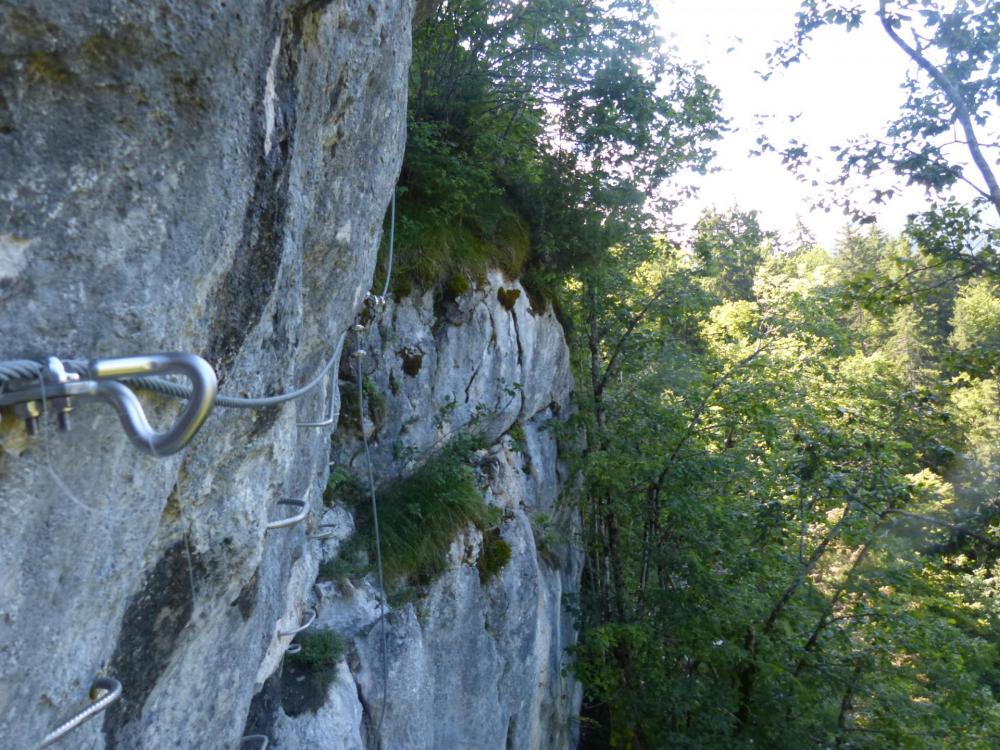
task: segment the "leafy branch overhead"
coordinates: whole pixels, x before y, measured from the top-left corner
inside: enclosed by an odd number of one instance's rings
[[[717,92],[696,69],[671,58],[657,39],[651,3],[641,0],[495,2],[467,0],[442,4],[432,18],[415,32],[410,88],[410,136],[401,179],[400,240],[403,284],[463,286],[452,278],[480,279],[488,267],[499,267],[513,275],[529,268],[534,279],[585,262],[650,223],[647,210],[661,183],[684,168],[705,169],[712,154],[711,144],[723,128]]]
[[[996,174],[1000,158],[1000,125],[997,118],[1000,101],[1000,6],[991,0],[964,0],[944,4],[935,0],[876,0],[866,3],[835,3],[824,0],[803,2],[792,39],[771,54],[769,75],[801,60],[815,31],[826,26],[843,26],[848,32],[866,23],[877,24],[889,44],[909,61],[911,68],[902,84],[906,97],[897,118],[887,124],[884,135],[846,143],[834,149],[840,169],[838,202],[860,221],[874,222],[874,206],[892,198],[899,191],[900,183],[884,185],[873,179],[887,173],[907,184],[923,187],[937,204],[913,220],[927,226],[946,208],[956,187],[971,191],[974,199],[962,208],[965,235],[974,235],[972,243],[951,256],[967,259],[984,249],[995,254],[999,238],[990,229],[1000,218],[1000,185]],[[791,169],[805,170],[811,159],[805,146],[796,142],[783,149],[776,149],[764,136],[761,143],[763,149],[780,150]],[[870,193],[867,202],[848,189],[858,182]],[[930,248],[944,244],[945,237],[937,237]],[[993,216],[988,222],[984,212]]]

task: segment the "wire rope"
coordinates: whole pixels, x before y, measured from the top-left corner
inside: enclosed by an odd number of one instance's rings
[[[363,354],[361,347],[360,334],[356,327],[355,347],[356,375],[358,387],[359,421],[366,462],[366,468],[372,513],[375,545],[377,573],[380,592],[379,603],[379,617],[382,660],[383,699],[375,729],[374,740],[375,748],[379,746],[380,735],[388,698],[388,662],[385,611],[385,587],[377,499],[375,485],[373,464],[368,437],[364,427],[365,409],[365,399],[361,361]]]
[[[314,378],[301,387],[289,392],[267,397],[243,397],[220,395],[215,398],[214,405],[226,408],[256,409],[276,406],[303,397],[316,388],[339,359],[340,345]],[[150,376],[124,377],[122,381],[136,387],[180,399],[189,399],[194,390],[189,386],[162,378]],[[40,377],[46,368],[44,364],[31,360],[0,361],[0,390],[12,381],[35,379]],[[67,360],[63,362],[67,370],[85,377],[89,375],[89,364],[81,360]]]
[[[241,397],[220,395],[215,398],[215,405],[225,408],[256,409],[277,406],[301,398],[309,393],[319,385],[330,370],[339,361],[340,345],[314,378],[302,387],[286,393],[265,397]],[[124,379],[127,383],[143,389],[178,398],[190,398],[192,390],[189,386],[157,377],[136,377]]]
[[[122,685],[118,680],[108,677],[102,677],[95,680],[91,689],[91,696],[96,700],[78,712],[49,733],[38,746],[38,750],[48,747],[97,714],[101,712],[120,698],[122,693]],[[100,691],[104,692],[104,696],[98,697]]]
[[[396,220],[396,190],[394,187],[391,198],[391,206],[388,255],[386,277],[381,297],[386,298],[388,294],[393,267],[395,226]]]

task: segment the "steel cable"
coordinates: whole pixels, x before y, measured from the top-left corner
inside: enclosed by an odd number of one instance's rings
[[[214,405],[226,408],[256,409],[276,406],[303,397],[316,388],[339,359],[340,344],[336,351],[315,377],[302,387],[289,392],[267,397],[241,397],[221,395],[215,397]],[[141,389],[180,399],[189,399],[194,391],[190,386],[154,376],[122,377],[122,382]],[[0,391],[12,381],[38,379],[46,370],[45,364],[31,360],[0,361]],[[67,370],[86,378],[89,373],[89,363],[79,360],[64,360],[63,364]]]
[[[381,297],[386,298],[388,294],[393,267],[395,226],[396,218],[396,191],[394,187],[391,198],[391,207],[389,237],[388,255],[386,277]]]
[[[361,348],[360,331],[356,331],[356,346],[354,354],[356,361],[356,374],[358,386],[359,421],[364,448],[369,492],[372,512],[378,581],[380,590],[379,607],[380,636],[382,655],[383,700],[375,730],[374,743],[378,749],[381,730],[384,718],[388,696],[388,662],[385,611],[385,589],[377,499],[375,485],[373,464],[368,437],[364,427],[365,411],[365,399],[361,361],[363,352]]]
[[[92,694],[99,690],[107,691],[104,695],[80,711],[47,735],[39,746],[38,750],[49,746],[95,715],[102,711],[119,699],[122,693],[122,684],[113,678],[103,677],[95,680],[91,689]]]

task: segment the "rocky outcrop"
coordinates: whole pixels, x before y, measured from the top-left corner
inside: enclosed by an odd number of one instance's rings
[[[494,274],[482,287],[450,302],[411,297],[366,320],[367,378],[384,401],[364,419],[380,482],[414,469],[436,444],[474,428],[488,447],[478,453],[476,473],[488,501],[504,512],[500,532],[513,553],[496,578],[481,580],[475,567],[484,540],[472,526],[454,540],[448,570],[415,601],[388,609],[384,663],[378,592],[370,577],[314,587],[320,561],[331,559],[351,533],[353,520],[343,505],[323,506],[333,427],[302,426],[340,398],[328,385],[280,408],[217,410],[183,453],[155,458],[135,449],[107,405],[79,402],[71,432],[59,433],[48,420],[34,439],[5,410],[0,433],[0,736],[6,749],[28,750],[83,703],[95,677],[109,675],[122,681],[123,699],[58,745],[102,750],[237,748],[244,733],[263,731],[279,750],[314,748],[562,748],[571,745],[579,690],[563,669],[574,632],[564,605],[579,580],[579,558],[572,548],[574,515],[556,503],[564,483],[553,426],[564,416],[571,383],[563,334],[551,313],[532,310],[521,287]],[[402,157],[412,1],[303,0],[128,3],[0,2],[0,360],[54,356],[82,359],[174,350],[196,352],[214,365],[224,394],[267,396],[306,383],[342,347],[371,281],[382,221]],[[289,711],[286,650],[310,606],[318,607],[317,630],[342,634],[348,645],[332,682],[309,710]],[[335,458],[351,472],[362,471],[357,431],[339,430]],[[304,524],[267,530],[267,523],[290,512],[282,498],[305,499],[312,508]],[[168,424],[180,413],[177,400],[143,394],[154,424]]]
[[[565,413],[572,383],[563,331],[551,312],[533,311],[521,286],[493,273],[486,285],[436,309],[431,294],[389,305],[363,336],[366,388],[379,403],[365,418],[378,480],[383,481],[409,471],[450,438],[474,430],[489,447],[477,452],[477,474],[488,503],[504,511],[499,535],[511,547],[510,559],[493,579],[482,580],[476,565],[483,548],[483,533],[471,526],[452,545],[448,570],[419,597],[388,612],[383,662],[383,638],[373,577],[320,585],[324,593],[317,628],[333,630],[353,641],[321,708],[314,712],[282,709],[277,699],[260,706],[257,728],[268,731],[282,748],[321,746],[330,750],[376,746],[384,748],[566,748],[573,745],[580,690],[566,671],[566,650],[576,639],[564,598],[577,592],[581,559],[573,547],[575,515],[557,502],[566,478],[559,458],[555,427]],[[341,465],[361,476],[366,469],[358,435],[346,428],[337,432],[335,455]],[[328,543],[324,553],[330,559],[350,533],[351,518],[338,505],[325,519],[339,528],[337,539]]]
[[[244,2],[72,3],[32,0],[0,5],[0,359],[54,355],[83,358],[175,350],[199,352],[218,369],[222,392],[262,394],[284,391],[305,381],[335,352],[370,283],[381,224],[402,156],[412,3],[371,0]],[[264,532],[284,495],[319,503],[327,472],[330,430],[295,426],[323,410],[322,391],[293,405],[260,411],[216,411],[190,447],[176,457],[156,459],[134,450],[108,406],[80,403],[68,434],[48,429],[31,441],[7,414],[0,425],[0,517],[0,735],[6,748],[30,749],[85,699],[94,676],[109,673],[124,683],[123,700],[77,730],[64,746],[96,748],[236,748],[251,700],[281,648],[276,632],[298,622],[315,573],[318,549],[303,526]],[[147,399],[155,423],[169,422],[179,411],[175,401]]]

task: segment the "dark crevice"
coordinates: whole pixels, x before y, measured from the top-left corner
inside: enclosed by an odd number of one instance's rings
[[[243,735],[258,734],[272,737],[281,703],[281,676],[279,671],[267,679],[261,689],[253,698],[250,705]]]
[[[128,724],[140,720],[145,703],[170,663],[181,634],[191,619],[193,604],[192,577],[195,571],[201,572],[201,564],[197,557],[190,557],[184,541],[179,540],[166,550],[146,579],[142,590],[132,598],[125,613],[115,652],[109,662],[109,670],[123,685],[123,697],[106,712],[103,727],[107,747],[116,748],[118,736]]]
[[[507,734],[505,744],[506,750],[517,750],[514,744],[516,732],[516,716],[511,716],[508,721]]]
[[[221,380],[235,360],[248,335],[259,323],[276,289],[280,275],[289,196],[289,177],[297,115],[298,89],[297,85],[298,59],[302,47],[303,31],[312,15],[323,10],[330,2],[306,2],[290,14],[285,24],[274,74],[275,90],[274,125],[269,148],[266,154],[265,134],[260,126],[261,116],[252,118],[254,130],[250,139],[254,145],[254,160],[258,164],[253,191],[245,213],[241,238],[231,267],[214,292],[215,317],[210,327],[211,333],[205,356],[216,368]],[[260,102],[266,95],[266,67],[258,83]]]
[[[404,347],[397,352],[402,361],[402,369],[405,374],[410,377],[416,377],[419,373],[423,363],[424,352],[418,347]]]
[[[244,621],[248,621],[256,607],[260,586],[260,570],[258,567],[254,572],[250,579],[242,588],[238,596],[230,605],[237,607]]]
[[[276,86],[275,119],[270,151],[265,155],[265,139],[257,117],[252,119],[255,131],[250,140],[256,144],[255,155],[258,165],[253,191],[245,212],[241,237],[231,267],[213,293],[215,316],[210,326],[211,334],[205,356],[223,378],[232,365],[247,337],[259,322],[277,284],[283,252],[283,238],[288,202],[289,165],[295,121],[296,86],[294,58],[287,43],[283,43],[275,74]],[[265,82],[263,75],[260,83],[262,100]]]
[[[465,403],[469,403],[470,399],[470,391],[475,380],[481,368],[481,363],[477,365],[470,378],[465,388]]]
[[[515,330],[518,357],[517,361],[519,366],[523,366],[523,349],[520,329],[518,317],[515,311],[511,311]]]

